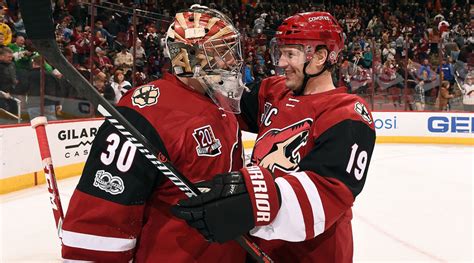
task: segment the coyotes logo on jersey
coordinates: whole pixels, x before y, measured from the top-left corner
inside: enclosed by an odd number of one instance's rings
[[[309,118],[307,118],[281,129],[271,129],[258,138],[255,145],[252,158],[252,162],[268,169],[273,172],[277,169],[287,172],[296,171],[301,158],[299,151],[300,148],[306,145],[313,120]]]

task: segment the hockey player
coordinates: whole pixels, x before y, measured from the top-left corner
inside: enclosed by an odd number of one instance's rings
[[[351,207],[364,186],[375,142],[374,122],[365,102],[359,97],[346,93],[346,88],[334,88],[331,71],[343,46],[342,30],[330,14],[323,12],[300,13],[286,19],[278,29],[273,44],[273,59],[286,75],[266,78],[242,98],[242,117],[248,129],[258,134],[251,161],[251,166],[226,174],[218,175],[208,182],[211,190],[204,195],[182,200],[172,208],[173,214],[185,220],[203,234],[208,240],[222,243],[248,231],[254,236],[261,247],[276,262],[352,262],[353,248],[351,223],[352,215]]]
[[[238,169],[243,166],[242,149],[238,122],[232,112],[239,112],[239,102],[243,89],[240,71],[243,64],[239,33],[227,17],[218,11],[194,4],[190,9],[177,13],[167,33],[166,43],[175,75],[165,74],[163,78],[128,91],[118,103],[118,110],[157,147],[164,144],[166,157],[193,183],[211,179],[213,175]],[[159,172],[114,126],[105,121],[96,136],[78,185],[72,196],[62,229],[62,257],[69,260],[104,262],[242,262],[245,258],[245,251],[234,241],[223,244],[209,243],[199,233],[171,215],[170,206],[185,197],[184,193]]]

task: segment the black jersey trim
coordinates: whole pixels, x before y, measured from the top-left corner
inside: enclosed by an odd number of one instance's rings
[[[335,178],[344,183],[350,190],[355,198],[362,190],[364,186],[369,168],[375,142],[375,131],[361,121],[349,120],[344,120],[325,131],[322,135],[315,139],[315,145],[308,155],[303,158],[299,164],[300,170],[305,171],[312,171],[321,176]],[[367,153],[367,158],[365,167],[362,177],[358,179],[354,176],[355,170],[359,168],[357,163],[357,159],[363,150]],[[353,165],[349,166],[352,151],[355,151],[354,156]],[[352,167],[351,172],[347,172],[348,167]],[[352,149],[357,148],[357,150]]]
[[[136,151],[131,168],[124,172],[119,170],[117,165],[118,155],[117,153],[113,162],[108,165],[104,164],[101,160],[101,155],[107,151],[108,144],[106,140],[109,135],[115,133],[121,137],[119,149],[127,139],[112,125],[105,119],[95,138],[78,185],[77,189],[83,192],[108,201],[124,205],[143,205],[156,188],[164,182],[165,176],[144,156],[138,151]],[[143,135],[157,148],[164,149],[162,153],[168,158],[170,157],[164,145],[153,126],[141,115],[137,112],[129,108],[123,107],[118,107],[117,110],[133,125],[138,128]],[[105,177],[114,179],[121,189],[113,193],[104,186],[98,185],[98,176],[105,175]]]
[[[247,125],[249,130],[249,132],[258,133],[258,121],[259,103],[258,99],[261,82],[257,82],[249,85],[250,92],[245,91],[242,96],[240,104],[241,108],[241,116]]]

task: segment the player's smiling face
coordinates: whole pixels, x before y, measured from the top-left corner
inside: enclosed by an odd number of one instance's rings
[[[303,70],[306,56],[300,45],[286,45],[281,47],[280,48],[280,56],[278,62],[278,66],[284,70],[286,79],[285,81],[287,88],[295,91],[302,87],[303,83],[304,75]]]

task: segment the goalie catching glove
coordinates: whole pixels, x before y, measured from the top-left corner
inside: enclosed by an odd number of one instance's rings
[[[245,167],[239,171],[216,175],[212,180],[202,183],[210,187],[209,191],[200,195],[178,201],[178,204],[172,207],[172,213],[177,217],[186,220],[189,225],[197,230],[209,241],[223,243],[246,233],[256,226],[262,226],[271,223],[275,217],[280,207],[280,196],[278,188],[271,173],[267,170],[258,166]]]

